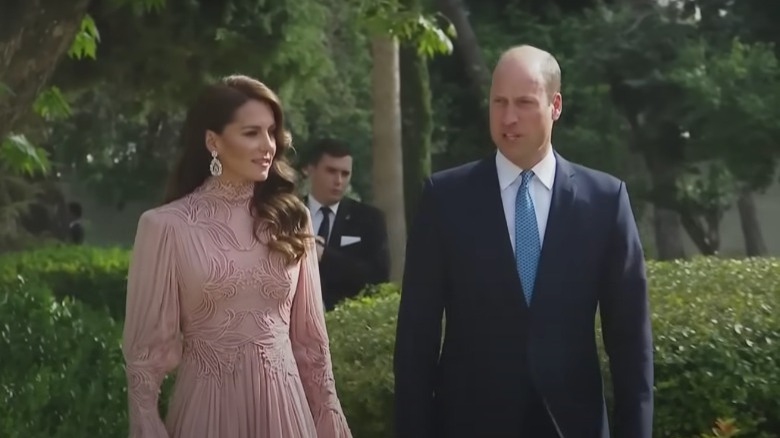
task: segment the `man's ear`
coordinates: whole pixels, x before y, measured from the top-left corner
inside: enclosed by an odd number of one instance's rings
[[[554,121],[557,121],[560,117],[562,113],[562,97],[560,93],[556,93],[553,98],[553,106],[552,117]]]

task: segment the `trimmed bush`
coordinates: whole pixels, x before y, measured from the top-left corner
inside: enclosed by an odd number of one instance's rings
[[[353,433],[354,437],[393,437],[393,368],[392,364],[398,301],[398,288],[392,285],[382,285],[370,294],[346,302],[326,314],[326,322],[331,343],[333,365],[339,397]]]
[[[17,277],[46,284],[57,298],[72,297],[97,310],[106,311],[115,319],[120,320],[124,319],[127,271],[129,260],[129,251],[119,248],[99,248],[84,246],[59,245],[26,252],[5,254],[0,257],[0,283],[16,281]]]
[[[58,297],[77,297],[97,309],[107,309],[119,319],[123,313],[128,254],[122,251],[66,247],[0,257],[0,322],[0,382],[0,436],[71,436],[70,431],[80,431],[75,436],[125,436],[125,384],[119,344],[120,329],[111,319],[71,301],[54,300],[36,281],[20,288],[17,275],[46,282]],[[778,437],[780,429],[780,317],[780,259],[725,260],[701,258],[679,262],[648,262],[655,348],[656,392],[655,437],[692,438],[711,430],[717,418],[734,418],[742,436],[754,438]],[[385,284],[364,296],[345,303],[326,315],[339,394],[355,437],[392,437],[393,397],[392,357],[398,301],[398,288]],[[606,395],[611,406],[611,390],[607,379]],[[171,378],[160,401],[165,402]]]
[[[32,283],[19,282],[14,283],[0,283],[0,388],[0,436],[11,438],[58,437],[118,437],[127,435],[126,413],[126,385],[119,346],[120,328],[110,318],[95,312],[72,299],[56,300],[45,286]]]
[[[780,261],[775,259],[726,260],[700,258],[690,261],[666,263],[650,263],[648,267],[655,343],[656,397],[655,425],[660,437],[691,436],[710,427],[716,416],[736,418],[739,427],[747,437],[764,438],[780,436],[780,317]]]
[[[780,306],[780,261],[771,259],[725,260],[700,258],[681,262],[649,262],[648,271],[655,345],[656,398],[655,437],[694,437],[710,429],[718,417],[734,417],[743,436],[754,438],[778,437],[780,429],[780,320],[776,316]],[[356,436],[392,437],[392,354],[398,298],[397,290],[387,285],[378,295],[346,303],[328,315],[328,326],[333,346],[334,368],[341,398]],[[606,375],[606,396],[611,407],[611,386],[608,379],[606,357],[602,349],[603,368]]]

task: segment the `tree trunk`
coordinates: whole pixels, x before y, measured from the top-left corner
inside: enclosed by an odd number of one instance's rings
[[[657,257],[661,260],[671,260],[685,258],[685,251],[683,243],[683,228],[680,215],[665,204],[662,199],[669,196],[668,191],[673,189],[673,184],[670,188],[670,182],[674,180],[674,167],[646,156],[646,161],[651,180],[653,196],[654,215],[653,220]]]
[[[433,129],[433,117],[431,105],[431,97],[428,68],[426,59],[419,55],[414,47],[405,44],[400,50],[401,103],[405,210],[407,223],[411,222],[417,207],[425,178],[431,173],[431,140]]]
[[[440,10],[454,25],[457,35],[454,44],[461,57],[466,69],[472,91],[482,107],[486,105],[491,78],[491,72],[484,59],[475,33],[470,23],[465,5],[462,0],[437,0],[436,4]]]
[[[403,156],[401,140],[399,51],[398,41],[386,35],[373,36],[371,47],[373,60],[371,73],[373,109],[373,139],[372,143],[373,161],[372,167],[374,204],[384,212],[388,226],[391,266],[390,281],[401,282],[405,252],[406,232],[403,179]]]
[[[685,258],[685,252],[683,244],[683,237],[680,217],[676,212],[654,205],[654,211],[653,220],[657,258],[660,260],[672,260]]]
[[[5,138],[11,131],[22,116],[29,110],[37,95],[46,84],[62,56],[66,53],[79,29],[81,21],[91,0],[64,1],[60,0],[4,0],[0,9],[0,85],[0,139]]]
[[[679,215],[683,226],[694,243],[702,254],[707,256],[716,255],[720,247],[720,236],[719,232],[720,218],[714,215],[710,215],[702,220],[701,218],[691,214],[684,213]]]
[[[758,257],[768,255],[768,250],[765,242],[756,210],[755,200],[752,192],[748,188],[741,190],[737,203],[740,219],[742,231],[744,237],[746,254],[750,257]]]

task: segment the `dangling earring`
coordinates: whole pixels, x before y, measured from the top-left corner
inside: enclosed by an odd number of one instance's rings
[[[218,160],[217,155],[218,155],[216,150],[211,151],[211,152],[212,159],[209,167],[211,175],[216,176],[220,176],[222,173],[222,163]]]

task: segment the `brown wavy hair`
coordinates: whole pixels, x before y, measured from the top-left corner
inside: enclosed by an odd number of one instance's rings
[[[203,91],[190,108],[182,128],[180,139],[181,154],[173,169],[163,202],[168,203],[190,194],[210,176],[209,165],[212,158],[205,144],[206,131],[211,130],[220,134],[233,120],[236,110],[249,101],[254,100],[267,103],[273,111],[276,129],[274,134],[277,148],[267,180],[255,184],[251,210],[254,217],[254,232],[259,237],[260,230],[267,229],[272,237],[269,241],[270,248],[283,256],[289,264],[298,261],[304,256],[308,239],[313,237],[306,232],[308,219],[306,207],[295,193],[297,175],[287,160],[286,154],[291,148],[291,136],[284,128],[283,110],[278,96],[268,87],[258,80],[242,75],[232,75],[223,78],[217,83],[208,87]]]

